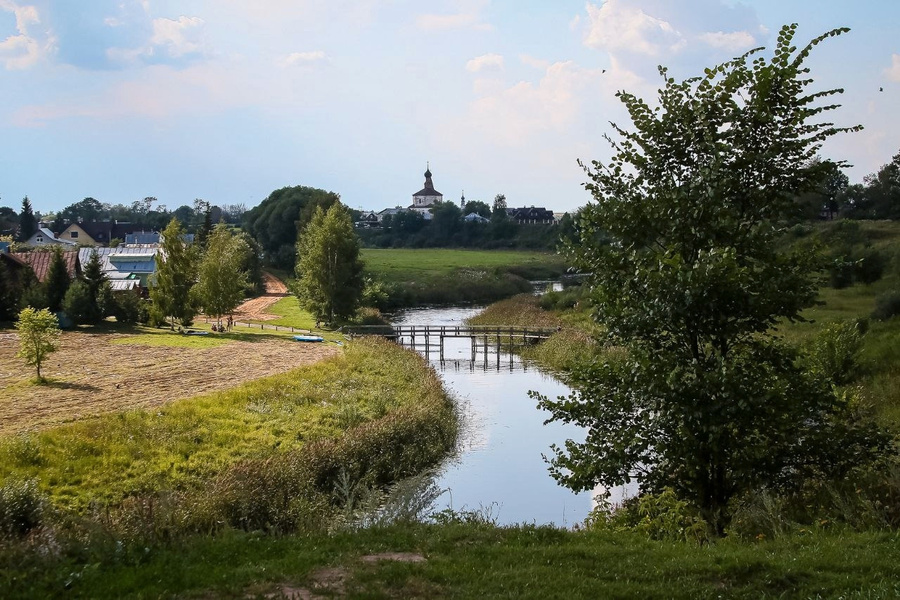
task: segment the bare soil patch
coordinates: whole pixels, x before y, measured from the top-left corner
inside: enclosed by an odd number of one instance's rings
[[[264,273],[263,276],[265,283],[266,292],[264,295],[250,299],[238,306],[233,315],[235,320],[243,322],[251,320],[271,320],[279,318],[277,315],[273,315],[265,312],[269,307],[289,294],[286,285],[279,279],[268,273]]]
[[[234,387],[242,382],[282,372],[326,358],[340,352],[337,347],[320,344],[299,344],[288,339],[267,338],[252,342],[235,340],[212,348],[163,347],[111,342],[132,336],[114,333],[65,332],[61,337],[60,349],[49,357],[42,370],[51,383],[44,385],[30,384],[35,372],[15,356],[19,346],[17,334],[0,334],[0,434],[43,428],[93,415],[135,408],[148,408],[206,392]]]

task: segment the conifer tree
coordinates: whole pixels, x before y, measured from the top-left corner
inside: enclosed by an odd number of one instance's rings
[[[161,247],[156,257],[157,269],[154,280],[151,284],[150,297],[161,313],[169,320],[171,327],[174,331],[176,322],[188,327],[196,314],[196,308],[190,291],[196,281],[197,275],[195,250],[184,241],[184,230],[177,219],[172,219],[161,235]]]
[[[18,237],[19,241],[26,241],[38,231],[38,223],[33,211],[29,198],[25,196],[22,202],[22,209],[19,216],[19,230]]]
[[[52,255],[46,278],[43,285],[46,302],[50,311],[55,313],[61,310],[63,300],[71,282],[64,258],[62,249],[58,246],[54,246],[52,250]]]

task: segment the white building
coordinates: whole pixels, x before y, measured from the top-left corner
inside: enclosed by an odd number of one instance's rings
[[[408,209],[424,214],[430,214],[430,211],[434,206],[443,202],[443,195],[435,189],[432,180],[432,174],[428,166],[425,173],[425,181],[424,188],[413,195],[413,203]]]

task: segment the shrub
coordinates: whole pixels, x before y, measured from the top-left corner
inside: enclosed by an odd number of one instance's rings
[[[900,292],[896,291],[890,291],[877,296],[875,303],[875,308],[872,313],[872,318],[880,321],[884,321],[900,314]]]
[[[81,281],[76,281],[71,284],[65,294],[62,304],[62,309],[75,324],[82,324],[90,322],[95,319],[96,307],[91,297],[87,284]]]
[[[7,537],[21,537],[43,524],[47,504],[45,499],[38,488],[38,483],[36,479],[8,479],[0,488],[0,536]]]
[[[888,264],[888,257],[883,253],[876,250],[866,250],[859,260],[855,262],[854,269],[854,276],[856,280],[868,285],[873,283],[881,279],[885,271]]]
[[[709,541],[711,529],[708,523],[700,515],[699,509],[685,501],[678,499],[673,489],[667,488],[656,494],[644,494],[628,500],[621,506],[612,507],[607,503],[601,502],[590,514],[584,523],[588,530],[635,531],[643,534],[654,540],[705,542]]]
[[[138,295],[132,292],[121,292],[114,294],[111,313],[115,317],[117,322],[125,324],[135,324],[142,318],[142,300]]]
[[[836,385],[846,385],[857,378],[859,369],[859,356],[863,345],[861,332],[857,323],[848,321],[827,326],[813,341],[807,351],[807,357],[810,371],[816,375],[825,379]]]

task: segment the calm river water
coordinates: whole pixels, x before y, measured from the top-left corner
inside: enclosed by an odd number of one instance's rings
[[[549,414],[538,409],[527,393],[533,390],[550,397],[569,394],[569,389],[562,382],[513,356],[502,354],[498,363],[495,353],[489,356],[486,365],[482,353],[472,365],[469,339],[445,341],[445,362],[441,363],[437,352],[432,348],[430,359],[449,390],[461,404],[465,422],[457,454],[442,467],[437,483],[440,488],[448,490],[437,500],[436,511],[449,507],[458,510],[488,509],[499,524],[536,523],[570,527],[584,519],[592,507],[592,493],[575,494],[559,485],[550,475],[542,455],[551,455],[550,444],[562,445],[566,439],[584,440],[584,432],[576,426],[557,424],[543,425]],[[394,320],[395,324],[440,325],[458,325],[481,310],[477,308],[425,308],[405,311]]]

